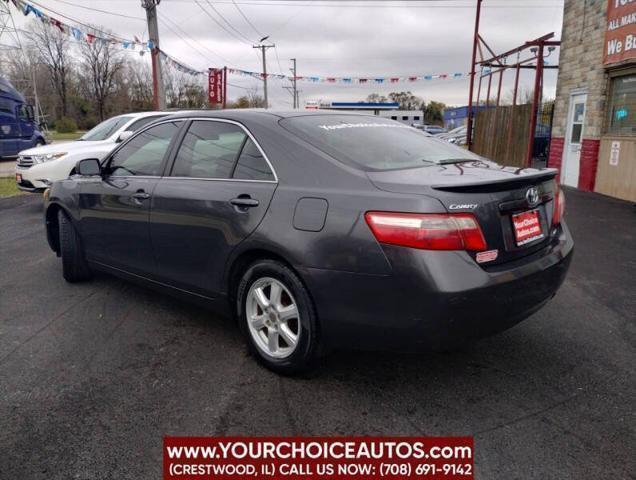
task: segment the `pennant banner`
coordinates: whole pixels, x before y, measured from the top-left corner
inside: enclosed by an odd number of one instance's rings
[[[303,81],[311,83],[346,84],[366,84],[370,83],[377,84],[408,82],[427,81],[441,79],[461,79],[470,77],[468,73],[458,72],[456,73],[451,73],[427,75],[409,76],[356,77],[310,76],[300,76],[294,77],[298,81]],[[227,68],[228,73],[241,76],[262,79],[264,75],[259,72],[255,72],[232,68]],[[267,74],[267,79],[294,80],[293,76],[277,74]]]
[[[50,16],[35,6],[23,0],[11,0],[13,5],[26,16],[32,14],[42,22],[58,29],[63,33],[78,41],[84,41],[90,44],[97,42],[101,42],[116,45],[120,45],[122,49],[133,51],[139,51],[139,55],[144,55],[147,51],[152,51],[156,47],[151,40],[143,42],[136,37],[133,39],[123,39],[114,35],[110,36],[100,36],[91,32],[87,32],[75,25],[70,25]],[[179,71],[192,75],[201,75],[205,73],[194,69],[178,61],[161,50],[156,48],[160,55],[162,61]]]
[[[207,75],[209,71],[200,71],[190,67],[170,56],[154,45],[152,41],[142,41],[136,37],[132,39],[124,39],[114,35],[102,37],[93,33],[86,32],[76,26],[67,24],[50,16],[24,0],[11,0],[14,6],[26,16],[32,14],[44,23],[58,29],[78,41],[84,41],[90,44],[97,42],[104,42],[115,45],[120,45],[124,50],[137,51],[142,55],[149,51],[157,50],[163,62],[176,70],[193,76],[202,75]],[[360,84],[373,84],[377,85],[424,81],[469,78],[469,73],[458,72],[441,74],[406,76],[354,77],[316,76],[296,76],[295,80],[312,83],[343,84],[347,85]],[[255,78],[261,80],[265,77],[263,73],[231,68],[226,70],[230,74]],[[294,76],[278,74],[267,74],[267,79],[294,80]]]

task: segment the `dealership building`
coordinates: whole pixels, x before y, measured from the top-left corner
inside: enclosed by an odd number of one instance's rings
[[[565,0],[560,63],[549,161],[548,165],[559,168],[561,183],[578,188],[636,202],[636,0]]]

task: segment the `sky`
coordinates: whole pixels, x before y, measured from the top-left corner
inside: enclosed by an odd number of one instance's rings
[[[268,72],[290,74],[291,58],[297,58],[298,75],[307,76],[362,77],[426,75],[469,71],[475,15],[476,0],[405,0],[401,1],[363,0],[161,0],[158,7],[160,46],[169,55],[198,70],[224,66],[261,72],[261,53],[251,47],[263,36],[269,35],[268,42],[277,46],[267,51]],[[551,32],[560,40],[564,0],[483,0],[480,34],[495,52],[506,51],[532,39]],[[361,101],[373,92],[385,95],[393,91],[409,90],[426,101],[440,101],[448,105],[466,105],[468,100],[468,79],[456,79],[382,85],[351,85],[298,82],[302,107],[307,100],[338,101]],[[62,14],[81,22],[97,25],[122,37],[147,39],[145,13],[139,0],[36,0],[37,5],[51,15]],[[291,85],[286,80],[269,79],[269,104],[275,108],[290,108],[293,96],[284,88]],[[229,78],[228,96],[231,100],[254,88],[262,93],[262,81],[232,74]],[[545,78],[545,97],[554,97],[557,71],[547,71]],[[504,78],[502,97],[510,96],[514,75],[511,70]],[[533,82],[533,72],[525,71],[521,78],[522,88],[531,91]],[[17,12],[14,18],[20,28],[27,20]],[[558,64],[558,49],[546,62]]]

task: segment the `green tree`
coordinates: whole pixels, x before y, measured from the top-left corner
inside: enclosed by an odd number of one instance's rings
[[[422,102],[422,107],[424,122],[427,124],[432,124],[443,125],[443,111],[446,106],[444,103],[432,101],[427,104],[424,102]]]

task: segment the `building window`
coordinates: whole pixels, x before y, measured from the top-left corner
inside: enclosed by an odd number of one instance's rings
[[[405,121],[406,121],[410,118],[407,116],[402,116],[402,120]]]
[[[397,120],[397,116],[391,116],[392,121],[393,120]]]
[[[616,77],[611,80],[611,86],[608,110],[609,115],[607,133],[615,135],[633,134],[636,133],[636,74],[627,75]]]
[[[420,116],[414,116],[413,120],[415,121],[419,121],[420,120]]]
[[[585,113],[585,103],[581,102],[575,102],[574,106],[572,122],[571,137],[570,142],[573,144],[580,144],[582,139],[582,134],[583,124]]]

